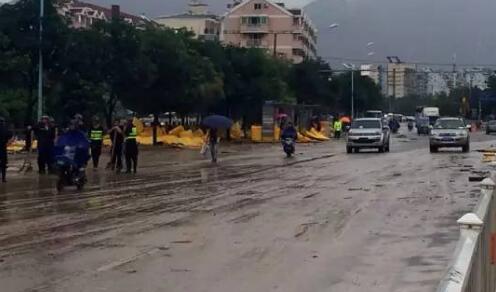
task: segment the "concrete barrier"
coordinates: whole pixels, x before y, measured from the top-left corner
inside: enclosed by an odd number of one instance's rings
[[[450,263],[448,271],[442,280],[437,290],[439,292],[496,292],[496,202],[494,194],[496,185],[493,178],[486,178],[481,183],[481,196],[479,202],[472,213],[468,213],[464,215],[457,221],[460,227],[460,237],[452,260]]]

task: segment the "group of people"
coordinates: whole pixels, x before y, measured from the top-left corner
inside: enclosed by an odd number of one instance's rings
[[[90,127],[86,129],[81,115],[76,115],[65,129],[59,131],[53,120],[47,116],[43,116],[35,126],[28,126],[26,129],[26,150],[31,151],[33,138],[37,140],[37,158],[38,170],[40,174],[44,174],[48,172],[53,173],[55,161],[54,152],[58,137],[70,131],[81,131],[86,135],[90,143],[90,153],[92,162],[94,169],[98,169],[103,147],[104,134],[108,133],[112,142],[111,152],[110,150],[111,159],[106,168],[120,172],[123,167],[123,156],[125,157],[126,167],[126,173],[137,172],[138,158],[137,128],[133,125],[133,120],[131,119],[124,123],[119,120],[115,120],[113,125],[107,132],[104,128],[98,118],[94,118]],[[6,171],[8,163],[7,146],[13,138],[13,133],[8,128],[4,119],[0,117],[0,169],[2,182],[6,182]]]

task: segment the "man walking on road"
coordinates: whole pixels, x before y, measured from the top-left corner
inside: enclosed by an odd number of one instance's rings
[[[342,128],[342,123],[340,119],[336,119],[334,122],[333,126],[334,132],[334,136],[336,139],[340,139]]]
[[[99,159],[101,155],[103,140],[104,129],[103,128],[100,123],[100,121],[98,118],[94,118],[92,127],[91,127],[89,132],[88,134],[90,142],[91,155],[94,169],[97,169],[99,164]]]
[[[7,162],[8,155],[7,152],[7,145],[12,138],[12,132],[8,130],[5,124],[5,120],[1,117],[0,118],[0,170],[3,184],[4,183],[6,182],[6,172],[8,160]]]
[[[217,147],[218,141],[218,133],[217,129],[213,128],[210,128],[208,132],[207,141],[209,144],[210,151],[211,155],[212,162],[215,163],[217,162],[218,146]]]
[[[115,120],[112,128],[109,132],[110,138],[112,142],[111,155],[111,160],[106,168],[110,168],[112,170],[116,169],[119,173],[122,168],[122,154],[124,139],[123,132],[123,128],[120,124],[120,120]]]
[[[38,168],[40,174],[45,174],[47,167],[50,172],[52,168],[52,157],[54,145],[54,141],[56,137],[55,129],[49,125],[49,116],[43,116],[39,124],[35,129],[35,133],[38,143]]]
[[[126,169],[126,173],[131,173],[132,168],[135,174],[137,171],[138,151],[138,147],[136,139],[137,137],[137,127],[133,126],[133,121],[134,120],[130,119],[127,124],[124,132],[125,136],[125,149]]]

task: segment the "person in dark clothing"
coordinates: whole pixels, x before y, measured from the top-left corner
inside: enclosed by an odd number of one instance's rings
[[[29,124],[26,126],[25,133],[25,151],[30,152],[32,148],[32,139],[33,129],[31,124]]]
[[[208,141],[211,154],[212,162],[215,163],[217,162],[218,146],[218,133],[217,129],[213,128],[211,128],[208,133]]]
[[[40,122],[34,130],[38,143],[38,168],[40,174],[45,174],[47,167],[50,172],[52,169],[54,141],[56,137],[56,133],[55,129],[51,127],[49,123],[49,119],[47,116],[43,116]]]
[[[100,120],[96,117],[93,122],[93,124],[88,133],[88,135],[90,142],[91,155],[94,169],[97,169],[98,167],[102,149],[103,141],[104,130],[100,123]]]
[[[281,140],[288,139],[288,138],[292,139],[296,141],[297,139],[297,131],[291,122],[289,122],[286,127],[283,131],[281,135]]]
[[[112,142],[111,155],[111,160],[106,168],[110,168],[112,170],[116,169],[119,173],[122,168],[122,154],[124,139],[123,132],[123,128],[120,124],[120,120],[114,120],[114,126],[109,131],[110,138]]]
[[[131,168],[135,174],[137,171],[138,151],[138,147],[136,139],[137,137],[137,128],[133,124],[132,118],[127,124],[124,132],[125,138],[125,149],[126,169],[126,173],[131,173]]]
[[[5,121],[1,116],[0,118],[0,169],[2,181],[4,184],[6,181],[6,176],[7,162],[8,164],[7,158],[8,160],[7,146],[9,142],[12,138],[13,136],[12,132],[8,130]]]

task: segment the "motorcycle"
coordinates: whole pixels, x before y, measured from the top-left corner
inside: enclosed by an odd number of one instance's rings
[[[292,156],[295,152],[295,140],[291,138],[286,138],[282,140],[283,148],[283,149],[286,154],[288,158]]]
[[[413,129],[413,123],[411,122],[408,123],[408,129],[410,133]]]
[[[63,190],[65,186],[75,186],[79,191],[83,188],[87,181],[85,169],[87,162],[89,159],[89,143],[84,133],[76,130],[72,130],[60,136],[55,147],[55,166],[58,174],[57,189],[59,192]]]
[[[80,167],[74,160],[69,158],[65,155],[61,156],[56,156],[56,168],[58,176],[57,185],[57,189],[59,192],[63,190],[65,186],[76,186],[77,190],[82,190],[87,181],[85,169],[84,167]],[[72,152],[75,150],[66,149],[66,152]],[[65,147],[66,148],[70,147]]]

